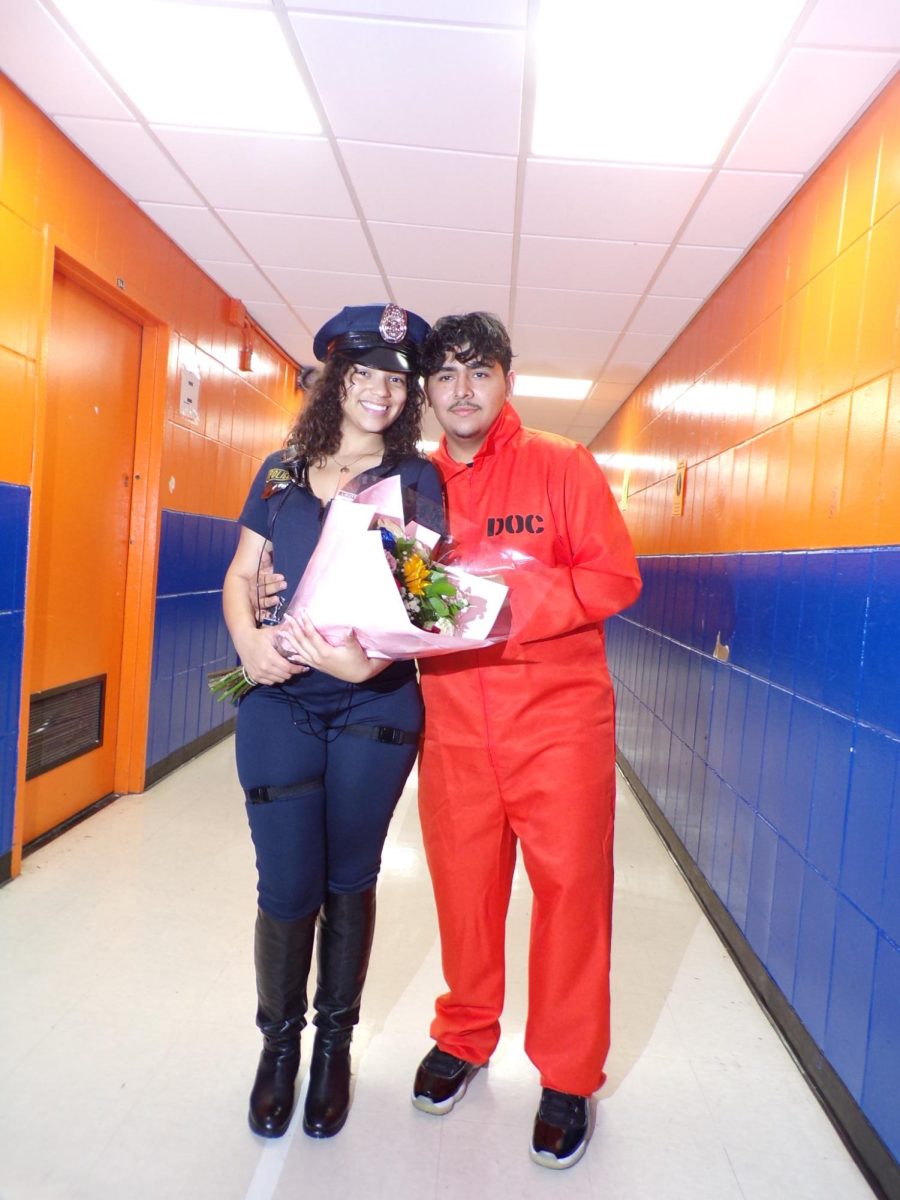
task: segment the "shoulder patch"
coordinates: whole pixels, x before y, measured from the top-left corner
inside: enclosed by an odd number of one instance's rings
[[[286,469],[282,467],[271,467],[267,473],[262,493],[262,499],[267,499],[275,493],[282,491],[288,487],[292,480],[291,473]]]

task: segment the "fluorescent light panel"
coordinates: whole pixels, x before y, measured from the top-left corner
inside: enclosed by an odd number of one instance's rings
[[[631,163],[708,166],[715,162],[742,109],[762,85],[805,0],[652,0],[542,0],[536,42],[538,71],[532,153],[545,157]]]
[[[567,400],[584,400],[593,384],[591,380],[525,375],[516,373],[514,391],[516,397],[528,397]]]
[[[318,134],[322,129],[272,11],[176,3],[171,0],[55,0],[58,8],[91,51],[131,97],[147,120],[156,124],[288,134]]]

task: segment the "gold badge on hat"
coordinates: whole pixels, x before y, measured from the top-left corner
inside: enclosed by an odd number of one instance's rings
[[[384,308],[379,325],[379,332],[384,341],[391,343],[398,343],[403,341],[407,334],[408,324],[406,311],[394,303],[390,303]]]

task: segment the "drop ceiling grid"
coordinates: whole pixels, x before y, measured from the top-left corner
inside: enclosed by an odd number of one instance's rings
[[[149,121],[128,96],[128,80],[114,78],[56,22],[54,0],[5,0],[0,66],[66,133],[229,293],[237,293],[263,327],[300,361],[311,361],[311,333],[337,306],[374,301],[388,294],[432,320],[442,312],[486,307],[513,321],[519,371],[593,378],[595,386],[584,403],[529,401],[527,410],[547,427],[589,441],[891,74],[900,58],[900,5],[894,0],[823,0],[810,4],[719,164],[710,167],[577,162],[533,158],[522,149],[528,128],[527,0],[188,0],[197,11],[243,7],[271,13],[313,80],[328,125],[317,137],[208,129]]]

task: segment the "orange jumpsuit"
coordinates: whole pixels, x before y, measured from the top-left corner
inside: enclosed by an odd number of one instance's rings
[[[436,898],[447,992],[438,998],[431,1034],[442,1050],[479,1064],[487,1061],[499,1040],[505,981],[505,924],[518,841],[533,893],[525,1049],[541,1076],[541,1086],[586,1096],[602,1085],[609,1044],[609,961],[613,875],[612,851],[615,789],[614,698],[605,660],[602,620],[634,602],[641,582],[628,533],[602,472],[586,449],[568,440],[524,428],[515,410],[507,403],[471,464],[454,462],[443,443],[432,458],[444,479],[450,528],[461,562],[489,563],[524,554],[530,560],[505,574],[511,589],[512,632],[506,644],[421,661],[426,720],[419,778],[419,806],[425,846]]]

